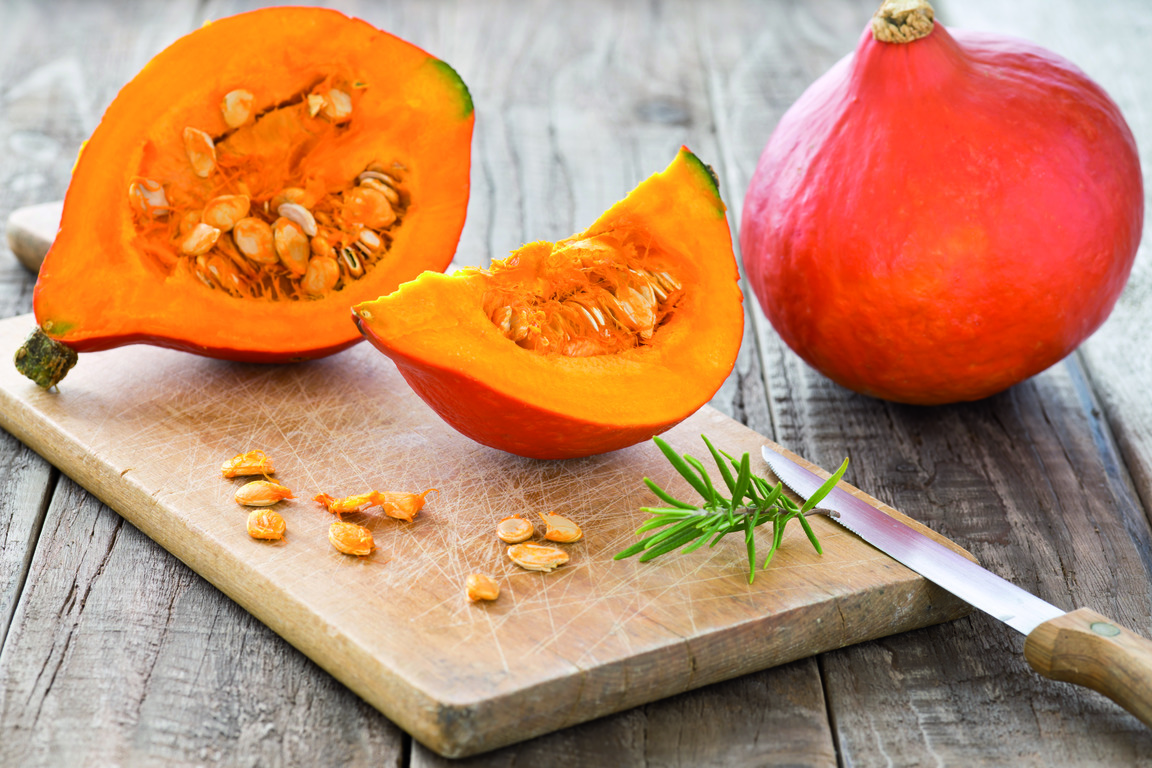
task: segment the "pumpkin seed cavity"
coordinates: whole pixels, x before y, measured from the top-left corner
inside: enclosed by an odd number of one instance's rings
[[[312,150],[320,151],[351,126],[363,83],[330,75],[286,101],[258,110],[254,93],[241,87],[228,92],[218,104],[227,130],[214,136],[196,126],[186,126],[181,133],[183,157],[156,159],[129,184],[128,195],[143,248],[170,274],[184,274],[210,288],[244,299],[301,300],[321,298],[360,279],[388,255],[395,234],[411,203],[405,180],[408,170],[400,163],[376,159],[339,189],[328,188],[308,167]]]
[[[539,353],[579,357],[612,354],[649,343],[658,328],[670,318],[684,292],[681,284],[648,247],[621,232],[608,232],[587,238],[557,243],[537,242],[524,246],[506,260],[494,262],[488,272],[493,282],[484,299],[484,311],[501,333],[521,347]]]

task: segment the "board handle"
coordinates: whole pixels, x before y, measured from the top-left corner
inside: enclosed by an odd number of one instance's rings
[[[1091,609],[1082,608],[1040,624],[1026,638],[1024,653],[1029,664],[1040,674],[1051,679],[1074,683],[1100,692],[1140,719],[1146,725],[1152,728],[1152,642],[1129,630]]]
[[[12,212],[7,221],[7,236],[9,248],[20,262],[33,273],[37,273],[56,235],[62,214],[63,204],[62,200],[19,208]]]

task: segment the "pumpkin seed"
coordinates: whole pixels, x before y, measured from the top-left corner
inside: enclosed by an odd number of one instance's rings
[[[468,576],[466,580],[466,595],[469,600],[474,602],[481,601],[492,601],[498,599],[500,591],[499,586],[488,574],[474,573]]]
[[[400,197],[396,190],[389,186],[385,183],[373,177],[359,179],[359,185],[377,190],[384,195],[391,205],[398,206],[400,202]],[[382,176],[385,174],[374,174],[374,176]],[[367,174],[360,174],[363,177]]]
[[[339,498],[335,498],[325,493],[320,493],[312,498],[332,514],[339,516],[345,514],[361,512],[373,506],[372,492]]]
[[[351,115],[353,109],[350,95],[342,90],[336,89],[331,89],[324,94],[325,100],[321,110],[325,116],[334,122],[340,122],[348,119]]]
[[[232,239],[239,251],[249,259],[259,264],[274,264],[279,261],[274,244],[274,236],[272,227],[262,220],[257,218],[243,218],[235,224],[232,231]]]
[[[312,237],[310,241],[311,251],[314,256],[336,259],[336,254],[335,250],[329,241],[323,236],[317,233],[317,236]]]
[[[340,252],[340,260],[343,264],[345,269],[351,277],[358,277],[362,275],[364,271],[362,264],[354,249],[347,247],[343,247]]]
[[[500,520],[496,528],[496,536],[507,544],[516,544],[527,540],[534,534],[534,528],[530,521],[517,514],[513,514]]]
[[[226,478],[249,475],[271,475],[275,471],[272,461],[263,450],[257,449],[242,453],[223,463],[222,468],[222,475]]]
[[[498,308],[492,316],[492,321],[501,331],[506,336],[511,337],[511,323],[513,312],[512,308],[508,306],[503,306]]]
[[[143,214],[155,218],[162,218],[168,216],[168,202],[164,188],[161,183],[151,179],[138,178],[129,184],[129,198],[134,208]]]
[[[245,124],[252,115],[254,100],[254,95],[247,90],[237,89],[226,94],[221,105],[222,114],[226,124],[231,128],[235,129]]]
[[[396,219],[396,213],[387,199],[381,191],[368,187],[358,186],[344,194],[342,207],[344,219],[351,224],[359,224],[370,229],[377,230],[384,229],[392,225]]]
[[[216,284],[213,281],[208,275],[204,266],[198,261],[194,273],[199,280],[208,288],[213,290],[217,288]]]
[[[379,235],[368,229],[366,229],[361,231],[358,237],[359,242],[362,243],[370,249],[374,251],[380,248],[383,244],[383,242]]]
[[[345,554],[363,557],[370,555],[375,548],[374,541],[371,531],[362,526],[337,520],[331,524],[328,537],[332,547]]]
[[[309,295],[315,297],[323,296],[334,288],[339,279],[340,269],[335,259],[327,257],[317,256],[310,259],[300,284],[302,289]]]
[[[286,487],[271,480],[256,480],[247,483],[237,490],[235,494],[235,499],[240,505],[261,507],[274,505],[281,500],[294,498],[293,493]]]
[[[191,229],[181,240],[179,245],[181,252],[187,255],[203,255],[212,249],[221,234],[219,229],[204,223],[197,223]]]
[[[278,210],[280,206],[289,203],[293,203],[301,205],[307,208],[311,207],[314,203],[306,189],[298,187],[287,187],[283,189],[266,204],[268,206],[267,211],[275,211],[280,215]]]
[[[264,540],[281,540],[286,530],[286,524],[283,518],[278,512],[268,509],[258,509],[249,513],[247,521],[247,532],[252,538]]]
[[[208,178],[216,168],[216,154],[213,140],[206,132],[192,127],[186,127],[183,132],[183,139],[186,153],[193,170],[196,175],[202,178]]]
[[[556,513],[540,513],[546,525],[545,539],[562,543],[570,543],[582,539],[583,533],[579,526],[569,519]]]
[[[397,188],[400,184],[394,177],[381,170],[375,170],[371,168],[362,172],[357,178],[357,183],[364,183],[366,180],[371,179],[380,182],[392,188]]]
[[[289,271],[298,276],[305,275],[311,251],[311,245],[309,240],[297,223],[285,217],[280,217],[272,225],[273,238],[275,251],[280,261]]]
[[[318,115],[325,105],[325,97],[319,94],[309,94],[306,99],[309,114],[312,118]]]
[[[555,547],[537,544],[530,542],[524,542],[508,547],[507,552],[510,559],[517,565],[527,570],[549,572],[569,561],[569,554]]]
[[[656,273],[646,273],[651,279],[654,288],[658,286],[665,293],[665,297],[673,292],[681,289],[682,285],[673,277],[667,271]]]
[[[301,204],[293,202],[287,202],[278,206],[277,211],[280,216],[287,218],[298,224],[307,237],[314,237],[317,233],[317,227],[316,222],[311,212]]]
[[[201,211],[189,211],[182,216],[178,225],[178,230],[181,235],[187,235],[200,223],[201,217]]]
[[[250,208],[250,199],[245,195],[223,195],[211,199],[205,206],[201,217],[202,221],[222,231],[231,231],[236,223],[247,216]]]

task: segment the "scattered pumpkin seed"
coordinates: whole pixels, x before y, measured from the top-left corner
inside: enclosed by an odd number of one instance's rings
[[[268,480],[256,480],[247,483],[239,488],[235,494],[235,499],[240,505],[261,507],[273,505],[284,499],[294,499],[292,492],[286,487],[276,482]]]
[[[355,524],[336,520],[330,525],[328,538],[333,547],[342,553],[362,557],[369,555],[375,548],[372,533],[365,527]]]
[[[533,536],[534,528],[530,521],[516,514],[501,519],[497,525],[496,532],[497,537],[506,543],[515,544],[525,541]]]
[[[473,573],[466,578],[466,594],[468,599],[473,602],[482,601],[495,601],[499,596],[500,590],[499,586],[490,576],[480,573]]]
[[[549,572],[569,561],[569,555],[562,550],[555,547],[528,542],[508,546],[507,553],[510,559],[517,565],[527,570]]]
[[[581,540],[583,533],[579,526],[567,518],[555,513],[540,513],[546,525],[545,539],[561,543],[569,543]]]
[[[286,524],[282,516],[276,511],[269,509],[258,509],[249,513],[247,521],[247,532],[253,538],[267,540],[279,540],[283,538],[286,528]]]

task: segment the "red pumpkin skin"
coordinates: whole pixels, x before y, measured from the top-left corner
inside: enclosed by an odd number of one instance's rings
[[[764,151],[745,198],[740,239],[748,280],[780,337],[810,365],[844,387],[875,397],[913,404],[939,404],[984,398],[1030,377],[1062,359],[1104,322],[1125,285],[1140,241],[1143,216],[1143,187],[1135,142],[1118,109],[1106,93],[1068,61],[1030,43],[1002,36],[947,30],[937,22],[931,34],[909,43],[882,43],[866,30],[856,50],[813,84],[780,121]]]

